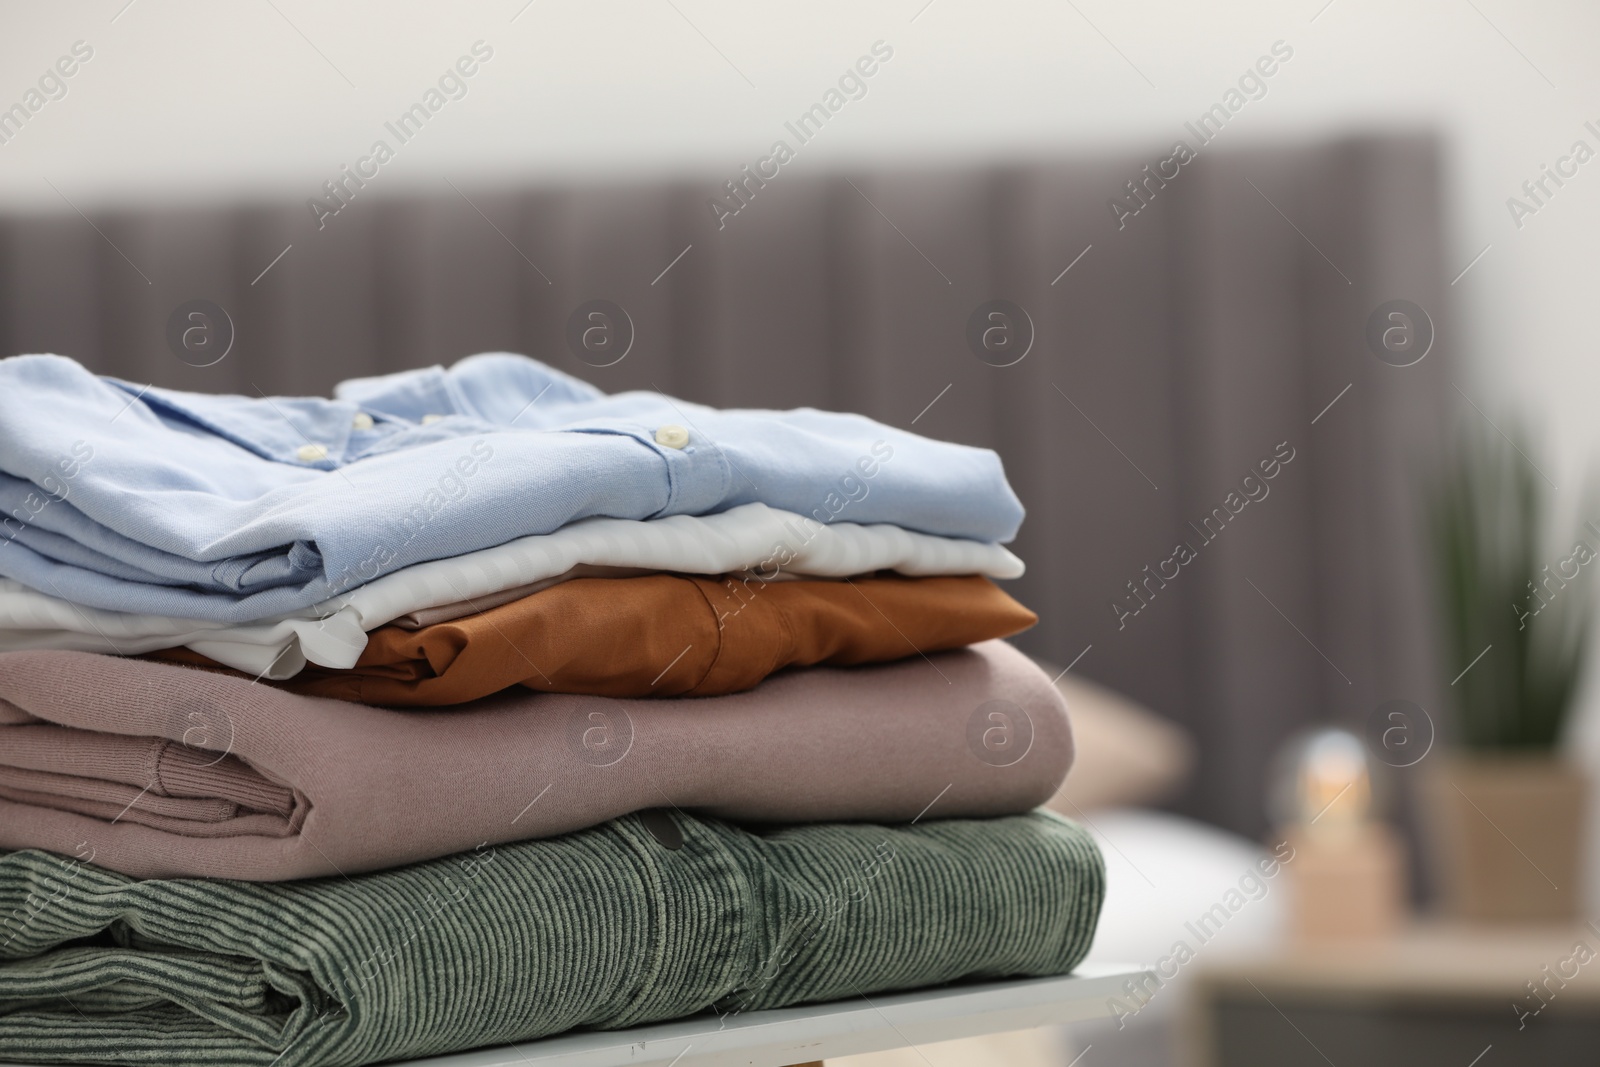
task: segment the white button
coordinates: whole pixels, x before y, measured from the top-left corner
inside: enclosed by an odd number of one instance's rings
[[[364,412],[359,412],[352,418],[352,426],[355,430],[362,431],[371,429],[374,425],[374,420],[370,415]]]
[[[658,444],[675,449],[683,449],[689,442],[689,433],[684,427],[669,423],[658,428],[654,438]]]
[[[299,447],[296,453],[297,458],[303,462],[315,462],[326,458],[328,451],[325,446],[318,444],[307,444]]]
[[[439,421],[445,416],[438,414],[425,414],[421,421],[423,425],[429,425]]]

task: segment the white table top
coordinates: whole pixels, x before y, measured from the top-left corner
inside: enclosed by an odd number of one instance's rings
[[[1084,965],[1071,976],[970,984],[719,1017],[715,1013],[625,1030],[577,1032],[540,1040],[393,1064],[388,1067],[706,1067],[781,1067],[818,1060],[1105,1016],[1107,998],[1121,993],[1124,981],[1148,973],[1136,966]],[[6,1061],[0,1067],[29,1067]]]
[[[971,984],[720,1017],[713,1014],[619,1031],[573,1033],[536,1041],[414,1061],[396,1067],[667,1067],[772,1067],[1022,1029],[1107,1015],[1106,999],[1122,993],[1123,981],[1145,973],[1136,966],[1083,966],[1073,976]]]

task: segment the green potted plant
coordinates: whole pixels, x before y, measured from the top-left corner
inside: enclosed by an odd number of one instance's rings
[[[1450,460],[1431,499],[1431,522],[1445,657],[1456,714],[1454,744],[1426,766],[1422,782],[1444,908],[1455,918],[1486,922],[1553,921],[1576,918],[1582,898],[1579,885],[1587,782],[1582,770],[1562,757],[1560,745],[1587,655],[1594,615],[1594,575],[1600,568],[1600,531],[1591,520],[1570,542],[1552,542],[1545,534],[1548,519],[1544,477],[1519,441],[1485,433],[1465,438]]]

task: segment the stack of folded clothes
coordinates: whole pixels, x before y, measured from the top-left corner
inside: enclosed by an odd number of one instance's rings
[[[355,1065],[716,1011],[724,1014],[971,979],[1067,973],[1088,951],[1104,888],[1101,858],[1082,828],[1034,808],[1056,790],[1073,758],[1065,707],[1048,677],[1002,640],[1036,619],[990,580],[1022,573],[1007,549],[1022,513],[993,452],[927,440],[850,414],[714,410],[651,393],[609,395],[524,357],[490,353],[438,368],[342,383],[333,399],[190,395],[98,377],[59,356],[0,359],[0,849],[0,984],[0,1058],[22,1062]]]

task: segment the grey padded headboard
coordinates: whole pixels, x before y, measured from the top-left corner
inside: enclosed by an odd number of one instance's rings
[[[366,190],[318,229],[304,201],[109,211],[0,218],[0,353],[68,353],[100,372],[176,387],[247,393],[325,392],[336,380],[504,349],[533,354],[610,390],[655,388],[715,405],[847,408],[916,431],[998,449],[1030,514],[1016,547],[1031,569],[1012,589],[1043,618],[1019,645],[1115,687],[1191,728],[1200,740],[1201,774],[1177,807],[1250,834],[1262,829],[1262,766],[1287,733],[1326,718],[1362,722],[1382,699],[1404,696],[1432,709],[1438,686],[1417,533],[1417,474],[1434,451],[1450,379],[1436,146],[1426,138],[1378,138],[1248,151],[1209,149],[1119,224],[1110,202],[1164,152],[999,166],[810,175],[785,169],[720,229],[706,202],[723,179],[484,189],[459,176],[432,195],[391,198]],[[1379,362],[1363,341],[1368,314],[1387,299],[1410,299],[1430,312],[1440,338],[1423,362],[1402,369]],[[224,306],[237,329],[233,350],[216,366],[190,368],[167,349],[167,315],[192,297]],[[591,298],[625,307],[636,337],[625,359],[600,369],[575,358],[565,340],[568,315]],[[964,336],[973,310],[993,298],[1025,308],[1036,338],[1022,362],[1001,368],[977,359]],[[1208,544],[1193,529],[1285,441],[1295,458]],[[1138,614],[1120,618],[1112,606],[1149,568],[1173,574]],[[1186,564],[1165,563],[1184,539],[1198,549]]]

